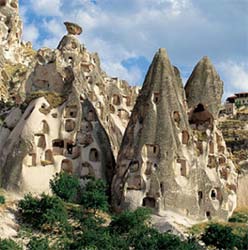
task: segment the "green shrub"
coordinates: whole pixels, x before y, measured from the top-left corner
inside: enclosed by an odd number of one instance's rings
[[[5,197],[1,195],[0,196],[0,204],[5,204]]]
[[[18,246],[18,244],[12,240],[10,239],[0,239],[0,249],[3,250],[22,250],[22,247]]]
[[[108,211],[108,206],[109,208],[108,202],[108,198],[106,194],[106,185],[104,181],[99,179],[90,179],[86,184],[86,186],[82,189],[81,193],[80,202],[85,208],[90,209],[94,209],[94,211],[99,210],[104,211]]]
[[[201,237],[201,240],[208,246],[213,246],[219,248],[217,249],[221,249],[232,250],[233,249],[239,245],[239,237],[235,235],[232,233],[232,229],[230,226],[213,223],[208,226],[205,230],[205,231]]]
[[[248,210],[246,209],[242,209],[244,210],[236,211],[235,211],[231,217],[230,216],[229,222],[247,223],[248,223]]]
[[[113,231],[120,233],[120,234],[129,232],[129,231],[138,227],[144,226],[146,222],[150,217],[150,210],[146,208],[139,208],[133,212],[131,211],[125,211],[118,215],[113,217],[110,227],[112,230]]]
[[[53,196],[49,196],[45,194],[42,194],[41,197],[34,197],[30,194],[24,196],[23,200],[19,201],[18,206],[20,212],[24,223],[30,224],[32,226],[36,228],[43,229],[46,227],[50,227],[58,225],[67,225],[67,213],[63,203],[60,198]]]
[[[61,173],[54,176],[54,179],[50,180],[50,186],[52,190],[52,192],[58,196],[63,200],[71,202],[76,201],[77,196],[80,185],[78,178],[75,177],[64,172],[61,172]]]
[[[48,240],[43,238],[33,237],[29,242],[27,246],[28,250],[47,250],[49,249],[49,245]]]

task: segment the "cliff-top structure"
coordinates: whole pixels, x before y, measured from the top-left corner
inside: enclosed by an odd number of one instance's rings
[[[18,13],[18,0],[0,0],[0,176],[0,187],[22,194],[29,192],[35,193],[50,192],[49,181],[57,173],[62,171],[77,176],[83,184],[87,177],[101,178],[111,186],[111,197],[113,207],[117,212],[126,209],[135,209],[141,206],[151,207],[154,213],[162,216],[169,210],[196,220],[202,220],[214,218],[226,220],[236,207],[237,176],[221,132],[218,128],[218,114],[223,88],[223,83],[211,62],[206,56],[198,63],[184,88],[181,79],[179,70],[172,65],[165,49],[159,49],[147,73],[142,89],[132,87],[124,80],[109,76],[102,70],[98,53],[90,53],[77,37],[84,31],[77,23],[64,22],[67,33],[63,36],[56,49],[42,48],[37,51],[33,50],[30,42],[21,42],[21,23]]]

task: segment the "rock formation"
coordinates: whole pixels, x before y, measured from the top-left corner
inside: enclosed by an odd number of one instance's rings
[[[200,103],[209,110],[214,117],[217,118],[221,104],[221,100],[223,92],[223,83],[208,57],[203,57],[198,63],[195,67],[191,75],[186,84],[185,89],[188,104],[189,108],[195,108]]]
[[[216,127],[215,113],[217,110],[206,110],[208,95],[196,95],[196,90],[188,91],[195,83],[195,77],[191,77],[186,85],[187,99],[190,107],[194,106],[194,110],[188,110],[184,92],[178,71],[171,64],[165,50],[161,48],[155,56],[146,76],[144,83],[136,102],[127,128],[122,143],[117,160],[116,174],[112,182],[113,204],[116,210],[129,209],[134,209],[140,206],[146,206],[152,208],[154,212],[162,215],[167,210],[176,211],[194,219],[215,218],[226,219],[232,212],[236,205],[236,176],[233,165],[229,157],[221,133]],[[198,81],[197,89],[203,89],[207,86],[211,89],[218,89],[211,97],[216,105],[220,105],[219,93],[222,93],[222,85],[216,86],[215,78],[219,79],[217,75],[211,79],[213,70],[199,72],[198,69],[202,69],[201,64],[207,60],[207,65],[211,65],[209,59],[203,58],[192,74],[205,81]]]
[[[77,24],[65,22],[67,33],[58,44],[57,49],[42,48],[37,51],[33,50],[30,42],[21,42],[21,23],[18,13],[18,0],[0,0],[0,182],[0,186],[8,190],[13,190],[22,193],[31,192],[36,193],[49,192],[49,181],[57,172],[64,171],[79,177],[82,183],[88,175],[104,179],[112,188],[112,199],[114,210],[134,209],[140,206],[150,206],[156,214],[162,215],[169,210],[199,220],[214,218],[226,219],[232,212],[236,205],[237,176],[221,133],[217,126],[218,107],[220,106],[223,84],[209,59],[205,57],[198,63],[188,81],[184,90],[178,69],[171,65],[165,49],[160,49],[155,56],[148,72],[141,91],[136,87],[132,87],[126,82],[115,77],[109,77],[101,68],[98,54],[89,52],[76,36],[82,34],[82,28]]]
[[[6,93],[2,96],[10,103],[2,102],[0,135],[1,139],[0,146],[0,183],[2,187],[22,192],[49,192],[49,181],[56,172],[65,171],[76,175],[83,181],[86,176],[93,176],[104,179],[110,184],[114,173],[115,160],[114,156],[118,151],[125,128],[138,91],[137,87],[131,87],[124,81],[107,76],[101,69],[99,57],[96,53],[90,54],[82,43],[81,45],[76,36],[83,32],[81,27],[76,24],[65,22],[68,34],[63,37],[55,51],[44,47],[38,51],[33,51],[30,45],[22,43],[18,40],[15,44],[8,44],[9,50],[18,51],[20,55],[17,59],[12,56],[10,61],[3,52],[4,62],[1,75],[5,76],[3,83],[6,88]],[[30,49],[32,56],[27,55],[27,49]],[[5,8],[9,7],[10,2],[6,2]],[[22,63],[26,60],[26,64]]]

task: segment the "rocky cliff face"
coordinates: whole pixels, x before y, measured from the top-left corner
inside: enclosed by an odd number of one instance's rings
[[[148,206],[161,215],[167,210],[173,210],[195,219],[214,218],[226,219],[232,212],[236,205],[236,176],[232,162],[229,158],[221,132],[216,127],[215,113],[206,109],[206,96],[196,95],[196,91],[188,92],[187,99],[190,107],[195,107],[188,110],[184,92],[180,78],[177,71],[171,64],[165,50],[161,48],[155,56],[150,67],[134,108],[125,134],[117,160],[117,173],[114,178],[112,188],[114,205],[116,209],[134,209],[140,206]],[[216,86],[216,82],[211,80],[212,72],[205,72],[204,70],[200,73],[196,67],[193,74],[197,75],[199,79],[209,79],[206,84],[211,88],[218,87],[218,93],[222,91],[222,86]],[[196,81],[192,77],[186,86],[186,90],[192,87]],[[220,97],[214,92],[212,98],[220,106]],[[202,89],[201,84],[205,87],[206,82],[198,81],[198,89]],[[197,66],[207,59],[204,58]]]
[[[65,171],[76,175],[83,180],[87,175],[105,179],[110,185],[114,171],[115,161],[114,157],[117,153],[134,101],[138,92],[138,88],[129,86],[125,81],[110,77],[100,69],[100,61],[96,53],[90,54],[75,36],[82,32],[82,28],[73,23],[65,22],[68,34],[63,37],[55,51],[44,47],[37,52],[32,50],[29,44],[21,44],[17,38],[16,43],[9,44],[8,48],[21,52],[19,58],[12,56],[10,61],[4,52],[5,61],[2,70],[2,75],[7,75],[2,83],[7,89],[2,99],[9,102],[2,102],[2,125],[0,129],[1,144],[0,162],[1,167],[0,172],[1,186],[23,192],[36,192],[49,191],[49,181],[56,172]],[[29,57],[24,65],[27,45],[32,52],[32,57]],[[10,3],[6,2],[1,11],[8,7]]]
[[[114,77],[110,77],[101,69],[100,60],[97,53],[90,53],[76,36],[82,33],[82,28],[74,23],[64,22],[68,33],[63,37],[55,50],[44,48],[34,52],[31,44],[20,42],[21,24],[18,14],[18,0],[0,0],[0,27],[1,31],[0,52],[0,186],[23,193],[30,192],[36,193],[49,192],[49,181],[55,173],[63,171],[73,174],[83,181],[88,176],[105,179],[112,188],[112,199],[114,208],[118,211],[128,208],[134,209],[140,206],[147,206],[152,208],[154,212],[161,215],[170,210],[195,219],[216,218],[226,219],[232,212],[236,205],[236,193],[237,179],[234,168],[221,133],[217,127],[217,116],[222,94],[222,82],[209,59],[204,57],[195,68],[184,90],[178,69],[172,65],[165,50],[161,49],[157,52],[147,74],[140,95],[137,87],[131,87],[124,81]]]

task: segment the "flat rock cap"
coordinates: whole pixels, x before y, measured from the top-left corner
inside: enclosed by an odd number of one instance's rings
[[[76,35],[80,35],[82,32],[83,31],[81,27],[77,24],[70,22],[64,22],[64,23],[69,34]]]

